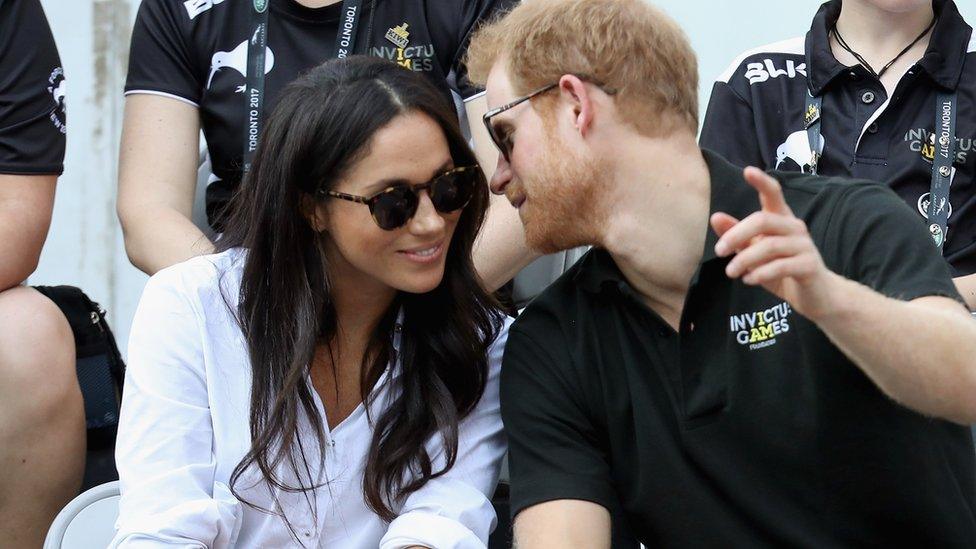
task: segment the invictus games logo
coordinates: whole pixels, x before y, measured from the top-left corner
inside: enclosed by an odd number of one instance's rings
[[[51,95],[54,105],[49,115],[51,122],[62,134],[66,134],[66,85],[63,68],[57,66],[49,76],[47,90]]]
[[[904,141],[908,144],[910,150],[919,154],[925,161],[931,164],[938,150],[948,145],[948,142],[944,143],[937,143],[935,132],[922,128],[918,128],[907,131],[904,137]],[[973,138],[958,138],[957,136],[955,146],[955,158],[953,163],[958,166],[966,163],[969,155],[973,149]],[[947,141],[949,138],[944,136],[940,141]]]
[[[429,72],[434,70],[434,58],[435,52],[432,44],[404,47],[390,47],[386,46],[378,47],[372,47],[370,51],[370,55],[390,60],[405,68],[418,72]]]
[[[743,346],[747,346],[752,351],[777,344],[777,337],[785,334],[790,331],[789,317],[793,311],[787,302],[783,302],[770,308],[754,312],[735,315],[730,316],[730,330],[734,335],[738,343]]]

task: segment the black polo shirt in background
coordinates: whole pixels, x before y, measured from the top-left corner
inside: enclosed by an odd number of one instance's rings
[[[915,220],[926,225],[934,148],[928,147],[936,121],[937,92],[954,90],[958,94],[955,173],[950,192],[950,215],[944,254],[955,277],[976,272],[976,153],[973,149],[976,132],[976,41],[971,41],[972,28],[963,20],[953,1],[934,0],[934,9],[938,19],[925,55],[899,82],[895,95],[889,98],[880,82],[859,65],[850,68],[838,62],[830,50],[828,34],[840,14],[841,1],[833,0],[819,9],[806,36],[764,46],[740,55],[714,85],[700,139],[701,146],[716,151],[735,164],[782,170],[807,170],[811,151],[803,123],[807,86],[823,99],[821,129],[825,146],[817,171],[822,175],[855,177],[887,183],[916,213]]]
[[[891,401],[810,322],[773,294],[728,278],[723,271],[729,259],[714,257],[715,234],[709,229],[703,256],[686,300],[678,334],[642,302],[605,250],[594,249],[528,306],[511,329],[502,368],[501,401],[510,447],[512,514],[538,503],[558,499],[590,500],[612,510],[622,508],[632,532],[647,546],[694,547],[849,547],[859,545],[976,547],[974,448],[969,428],[922,416]],[[829,269],[903,301],[933,294],[960,299],[926,231],[894,193],[876,183],[776,172],[792,210],[807,223]],[[711,212],[723,211],[741,218],[759,209],[757,196],[736,167],[705,150],[711,176]]]
[[[246,121],[245,70],[248,40],[252,32],[252,0],[142,0],[134,25],[125,93],[169,96],[198,108],[213,172],[206,199],[209,222],[219,230],[218,218],[240,182]],[[384,58],[430,78],[450,102],[453,93],[465,101],[481,92],[469,82],[463,60],[471,33],[479,22],[512,5],[514,0],[363,0],[354,53]],[[269,0],[264,117],[272,111],[283,88],[301,74],[334,57],[342,2],[318,8],[306,7],[294,0]],[[416,143],[415,148],[421,150],[426,143]]]
[[[60,175],[63,171],[66,125],[66,89],[64,73],[52,33],[39,0],[0,0],[0,173],[19,175]]]

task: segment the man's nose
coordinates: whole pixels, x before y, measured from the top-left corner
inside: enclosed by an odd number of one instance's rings
[[[499,195],[504,194],[505,189],[513,177],[510,165],[502,154],[499,153],[496,168],[489,182],[489,185],[492,192]]]

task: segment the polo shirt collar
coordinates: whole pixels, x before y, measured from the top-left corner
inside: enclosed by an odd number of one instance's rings
[[[708,167],[710,180],[710,198],[709,217],[715,212],[724,212],[741,219],[758,210],[760,206],[757,193],[744,179],[742,169],[733,165],[716,153],[706,149],[701,149],[702,155]],[[592,293],[598,293],[608,287],[619,287],[628,283],[608,251],[602,248],[594,248],[581,259],[574,280],[585,290]],[[708,225],[703,253],[695,277],[703,264],[715,260],[728,261],[728,258],[717,258],[713,249],[719,236]]]
[[[954,2],[950,0],[935,0],[934,9],[938,20],[933,30],[933,34],[929,46],[919,64],[931,77],[937,84],[949,90],[955,90],[959,84],[973,28],[967,24],[960,14]]]
[[[938,20],[934,28],[931,41],[919,64],[939,86],[949,89],[955,89],[959,82],[972,30],[959,13],[953,0],[934,0],[933,7]],[[831,0],[820,7],[806,36],[806,61],[809,77],[808,81],[811,93],[819,96],[830,83],[849,68],[837,61],[830,49],[828,32],[835,24],[841,12],[841,0]]]

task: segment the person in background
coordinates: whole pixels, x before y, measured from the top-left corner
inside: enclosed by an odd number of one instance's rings
[[[503,157],[490,184],[518,208],[530,247],[546,252],[590,244],[595,247],[526,308],[510,329],[502,370],[501,404],[509,444],[516,545],[521,549],[610,547],[615,516],[647,547],[847,547],[872,545],[970,547],[976,545],[976,453],[967,423],[976,421],[976,329],[929,234],[891,190],[874,182],[736,167],[717,154],[697,147],[697,62],[683,31],[666,15],[644,0],[531,0],[479,31],[470,44],[468,64],[473,82],[486,83],[489,110],[484,119]]]
[[[483,92],[469,84],[462,60],[470,34],[479,23],[513,4],[513,0],[460,0],[449,2],[424,0],[286,0],[218,2],[171,0],[143,0],[137,15],[131,43],[119,171],[118,213],[124,233],[126,251],[132,263],[148,274],[213,249],[212,241],[191,220],[199,160],[199,137],[202,128],[213,172],[205,196],[210,229],[222,232],[222,212],[240,182],[246,158],[244,147],[251,149],[266,113],[276,104],[280,90],[300,74],[330,58],[355,52],[383,58],[430,78],[445,96],[464,103],[460,113],[467,119],[482,166],[495,166],[494,151],[479,121],[485,109]],[[504,200],[495,199],[476,250],[475,264],[490,291],[502,286],[534,257],[525,247],[517,214]],[[247,82],[247,62],[257,67],[260,47],[248,45],[258,38],[265,40],[264,75]],[[418,155],[427,144],[414,142],[411,146]],[[263,34],[256,32],[266,17]],[[253,6],[265,6],[261,14]]]
[[[950,267],[956,284],[970,309],[976,309],[976,151],[972,150],[976,133],[976,42],[972,38],[972,28],[964,21],[952,0],[831,0],[820,8],[807,35],[750,50],[739,56],[714,85],[700,137],[701,146],[721,154],[737,165],[870,179],[888,184],[915,213],[916,220],[926,226]]]
[[[66,318],[51,300],[22,284],[35,269],[50,226],[57,178],[62,173],[65,148],[65,80],[56,46],[39,0],[7,0],[0,3],[0,540],[12,547],[39,547],[55,514],[79,491],[85,462],[85,418],[81,392],[76,378],[74,338]]]
[[[216,254],[194,258],[156,273],[146,286],[132,328],[117,450],[122,494],[114,548],[160,543],[211,547],[484,548],[496,519],[490,500],[506,448],[498,402],[499,368],[509,322],[478,283],[470,252],[489,203],[486,181],[460,131],[450,102],[426,79],[381,59],[354,56],[326,62],[284,88],[261,136],[252,167],[233,201]]]

